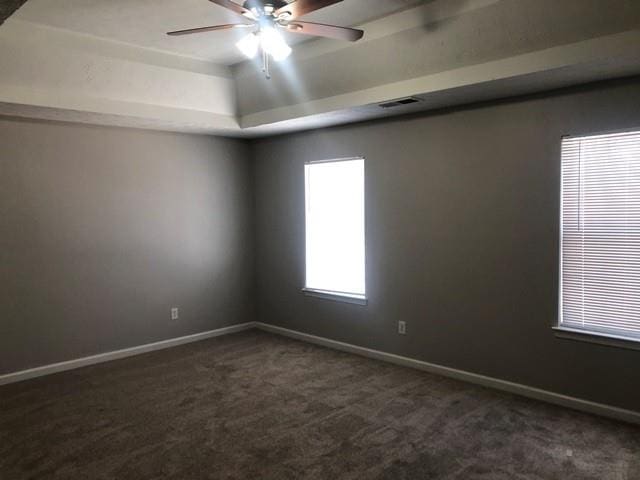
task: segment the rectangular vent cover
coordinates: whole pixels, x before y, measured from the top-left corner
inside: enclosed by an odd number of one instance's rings
[[[404,98],[380,104],[379,105],[380,107],[385,108],[390,108],[399,107],[399,106],[412,104],[420,102],[420,100],[416,98],[412,97],[406,97],[408,98]]]

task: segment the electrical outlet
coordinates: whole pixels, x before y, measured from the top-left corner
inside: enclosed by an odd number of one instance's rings
[[[406,333],[406,322],[404,321],[399,321],[398,324],[398,334],[405,335]]]
[[[173,307],[172,309],[171,307],[171,320],[178,320],[179,318],[179,310],[177,307]]]

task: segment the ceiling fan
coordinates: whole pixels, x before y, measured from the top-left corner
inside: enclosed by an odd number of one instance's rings
[[[362,38],[364,34],[362,30],[297,20],[302,16],[325,7],[341,2],[343,0],[295,0],[289,3],[283,0],[247,0],[241,5],[230,0],[209,0],[209,1],[244,17],[248,22],[210,26],[167,32],[173,36],[184,35],[229,29],[246,28],[254,30],[236,43],[237,48],[246,56],[252,60],[261,51],[263,63],[263,71],[267,79],[270,79],[269,66],[269,57],[278,62],[285,59],[291,54],[291,49],[281,34],[281,30],[299,34],[336,39],[354,42]]]

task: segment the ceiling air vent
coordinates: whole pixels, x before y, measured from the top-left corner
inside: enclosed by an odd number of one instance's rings
[[[380,104],[378,105],[381,107],[386,109],[387,108],[391,108],[417,103],[421,100],[418,99],[413,97],[406,97],[408,98],[403,98]]]

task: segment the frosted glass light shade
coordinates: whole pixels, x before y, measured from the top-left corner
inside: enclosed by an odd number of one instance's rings
[[[255,33],[250,33],[252,34],[247,35],[241,39],[236,43],[236,46],[247,58],[252,59],[257,55],[260,44],[260,40]]]

